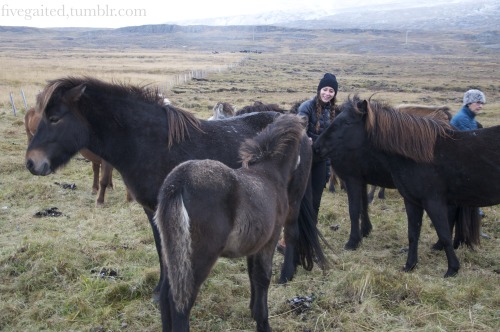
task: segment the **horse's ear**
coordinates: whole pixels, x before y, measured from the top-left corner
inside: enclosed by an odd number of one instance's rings
[[[359,111],[364,114],[366,114],[368,113],[368,109],[369,105],[368,106],[368,102],[365,98],[365,100],[358,102],[357,106]]]
[[[80,99],[84,92],[86,88],[86,86],[85,84],[81,84],[77,86],[68,91],[68,92],[66,95],[67,100],[74,102],[78,101]]]
[[[308,122],[308,118],[302,115],[299,115],[300,122],[304,129],[308,128],[307,127]]]

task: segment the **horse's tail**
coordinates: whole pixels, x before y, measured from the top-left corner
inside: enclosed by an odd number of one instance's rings
[[[160,191],[155,218],[160,234],[162,247],[162,257],[165,268],[166,267],[172,295],[177,311],[183,312],[191,299],[194,282],[191,260],[192,251],[191,246],[190,223],[188,214],[183,202],[180,188],[174,185],[163,185]]]
[[[298,260],[305,270],[309,271],[313,269],[314,261],[323,269],[327,266],[327,260],[324,254],[320,241],[320,239],[329,247],[325,239],[317,227],[317,215],[314,210],[312,202],[312,194],[311,179],[309,178],[306,191],[301,201],[298,219],[299,237],[298,235],[297,250]]]
[[[454,247],[458,247],[459,245],[463,243],[472,248],[476,245],[480,245],[480,219],[479,208],[474,207],[458,206],[455,221],[455,232]]]

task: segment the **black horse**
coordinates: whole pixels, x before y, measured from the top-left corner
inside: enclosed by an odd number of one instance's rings
[[[242,167],[233,169],[216,160],[192,160],[182,163],[170,172],[160,189],[155,219],[161,236],[166,279],[161,288],[160,303],[163,331],[188,331],[190,313],[201,286],[219,257],[237,258],[246,256],[251,293],[250,307],[258,331],[270,331],[267,300],[272,271],[272,261],[277,242],[288,215],[288,186],[295,170],[301,162],[299,155],[301,141],[308,141],[305,131],[306,119],[292,114],[278,117],[253,139],[247,139],[240,148]]]
[[[231,118],[227,120],[209,121],[200,120],[190,113],[170,105],[166,105],[156,89],[122,84],[113,84],[86,77],[68,77],[50,81],[38,99],[37,111],[42,112],[42,119],[36,133],[28,147],[26,155],[26,166],[34,175],[48,175],[69,161],[71,157],[81,149],[86,148],[106,160],[120,172],[127,187],[137,201],[143,206],[153,230],[158,255],[161,257],[161,244],[158,231],[152,220],[156,208],[158,191],[166,175],[181,162],[194,159],[216,159],[233,168],[239,167],[238,147],[244,139],[252,137],[275,119],[280,114],[272,112],[266,112]],[[312,208],[310,195],[304,195],[310,172],[307,161],[312,158],[311,146],[305,143],[301,147],[301,158],[303,162],[295,172],[289,187],[289,221],[284,230],[287,246],[279,282],[284,283],[292,278],[299,263],[306,269],[311,270],[316,259],[321,266],[326,260],[323,254]],[[163,278],[162,260],[160,258],[160,282],[155,291],[156,297]]]
[[[411,271],[417,265],[417,249],[424,209],[435,227],[439,240],[435,247],[443,247],[448,259],[448,268],[445,277],[455,275],[459,269],[459,262],[453,249],[449,219],[457,223],[457,231],[461,232],[459,240],[471,245],[479,243],[479,216],[466,207],[488,206],[500,203],[500,126],[467,132],[454,131],[447,122],[401,113],[381,103],[363,100],[356,96],[342,105],[342,110],[328,129],[318,138],[313,147],[320,155],[329,156],[335,169],[346,182],[351,220],[351,236],[345,247],[355,249],[360,242],[358,220],[362,213],[362,235],[367,236],[372,228],[369,221],[366,185],[370,183],[390,188],[396,187],[404,198],[408,221],[409,252],[404,271]]]

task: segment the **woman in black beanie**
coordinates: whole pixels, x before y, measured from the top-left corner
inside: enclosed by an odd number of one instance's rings
[[[335,75],[327,72],[320,81],[318,85],[316,95],[312,98],[303,102],[298,108],[297,114],[308,117],[307,134],[311,140],[311,144],[315,141],[320,134],[327,128],[334,119],[335,111],[336,97],[338,89],[338,84]],[[321,197],[327,181],[327,160],[319,158],[314,154],[311,170],[311,175],[313,207],[317,218],[321,201]],[[283,236],[278,243],[277,250],[284,255],[285,243]]]
[[[313,98],[302,103],[298,109],[298,114],[308,118],[307,134],[311,139],[313,143],[317,138],[330,124],[333,120],[335,115],[335,110],[336,98],[338,90],[338,83],[335,76],[330,73],[326,73],[319,83],[317,89],[317,93]],[[311,176],[313,195],[313,205],[317,216],[318,215],[322,194],[326,184],[327,178],[327,160],[318,158],[314,155],[311,172]]]

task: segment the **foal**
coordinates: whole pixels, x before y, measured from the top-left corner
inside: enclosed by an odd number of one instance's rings
[[[307,139],[305,135],[305,119],[293,114],[287,114],[278,117],[253,139],[247,139],[240,148],[241,168],[233,169],[216,160],[190,160],[179,165],[167,176],[159,192],[155,221],[159,229],[163,250],[162,255],[166,277],[161,287],[160,303],[163,331],[189,331],[189,315],[201,286],[219,257],[235,258],[246,256],[251,288],[250,309],[259,331],[270,331],[267,300],[272,270],[272,258],[289,209],[287,188],[293,172],[299,164],[299,149],[301,140]]]

